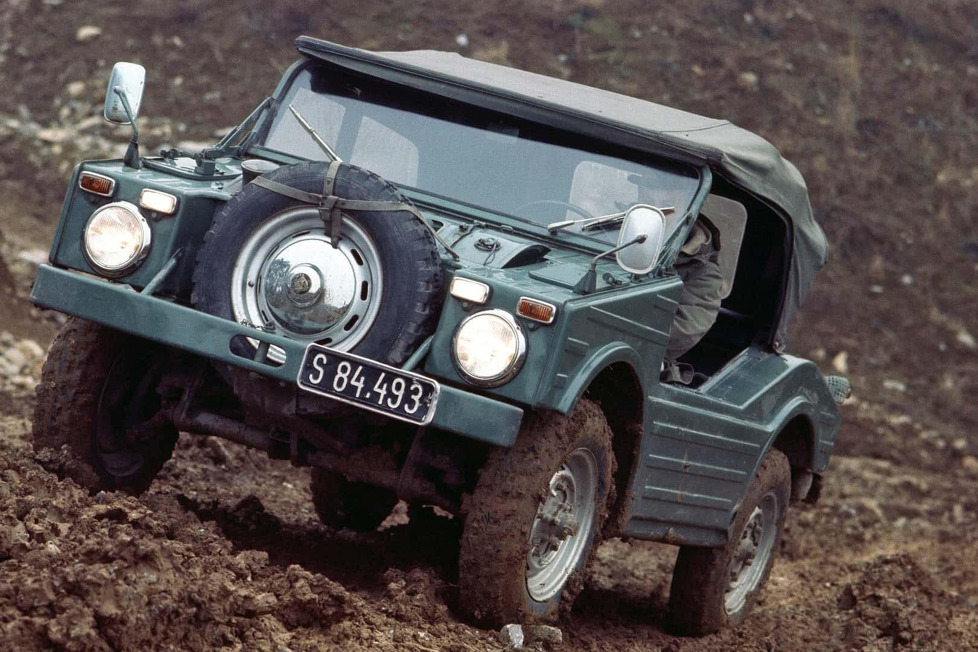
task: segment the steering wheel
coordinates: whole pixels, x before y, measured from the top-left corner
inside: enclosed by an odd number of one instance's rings
[[[596,217],[586,210],[574,204],[558,200],[546,199],[544,200],[537,200],[524,204],[517,208],[515,212],[519,213],[531,207],[545,205],[557,205],[565,208],[585,218],[592,218]]]

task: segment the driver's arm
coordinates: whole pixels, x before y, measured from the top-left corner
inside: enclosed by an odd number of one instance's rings
[[[700,255],[677,264],[676,269],[684,284],[676,315],[671,328],[670,337],[665,356],[666,360],[675,360],[694,347],[715,322],[721,305],[722,272],[713,255]]]

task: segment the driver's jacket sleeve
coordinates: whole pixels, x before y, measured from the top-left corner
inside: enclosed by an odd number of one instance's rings
[[[717,317],[721,302],[722,273],[717,262],[718,253],[708,244],[693,256],[682,253],[678,257],[675,268],[684,285],[676,315],[671,328],[665,359],[673,361],[691,349],[713,325]]]

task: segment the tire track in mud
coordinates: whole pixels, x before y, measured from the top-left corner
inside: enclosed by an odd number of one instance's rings
[[[148,647],[279,649],[494,649],[495,634],[459,623],[454,615],[457,546],[449,522],[434,518],[422,526],[400,525],[365,535],[331,531],[318,524],[309,499],[307,473],[224,442],[183,436],[176,455],[148,494],[139,499],[113,494],[89,495],[69,481],[59,481],[36,465],[27,444],[28,420],[6,416],[0,422],[0,636],[26,650],[55,645],[73,649],[144,649]],[[673,649],[677,650],[907,647],[911,649],[960,649],[978,645],[977,529],[970,510],[964,523],[953,523],[954,508],[972,482],[968,477],[923,472],[866,458],[837,458],[822,504],[792,511],[781,555],[753,616],[740,628],[700,639],[675,639],[667,634],[665,618],[669,576],[676,549],[640,542],[610,541],[600,549],[588,584],[564,630],[567,650]],[[900,505],[917,501],[921,485],[929,491],[920,513],[946,511],[944,520],[909,519],[901,529],[892,526]],[[879,483],[883,470],[892,478],[909,477],[915,481],[882,483],[877,508],[850,504],[866,483]]]

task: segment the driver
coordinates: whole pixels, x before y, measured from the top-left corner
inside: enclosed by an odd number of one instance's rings
[[[694,370],[689,364],[679,363],[678,358],[693,348],[713,325],[718,315],[722,298],[721,286],[723,278],[718,262],[718,257],[721,246],[719,232],[714,224],[702,213],[697,219],[678,255],[674,267],[683,283],[683,288],[675,318],[672,324],[661,375],[662,381],[689,384],[693,379]]]
[[[688,384],[693,381],[694,371],[692,365],[677,362],[679,358],[697,344],[716,321],[722,298],[722,274],[718,261],[721,246],[719,230],[702,212],[693,225],[673,267],[684,284],[665,353],[661,381]],[[651,177],[632,173],[627,179],[636,186],[638,202],[654,205],[685,205],[689,202],[688,191],[679,186],[669,187],[667,177]],[[684,211],[678,209],[673,215],[681,216]]]

